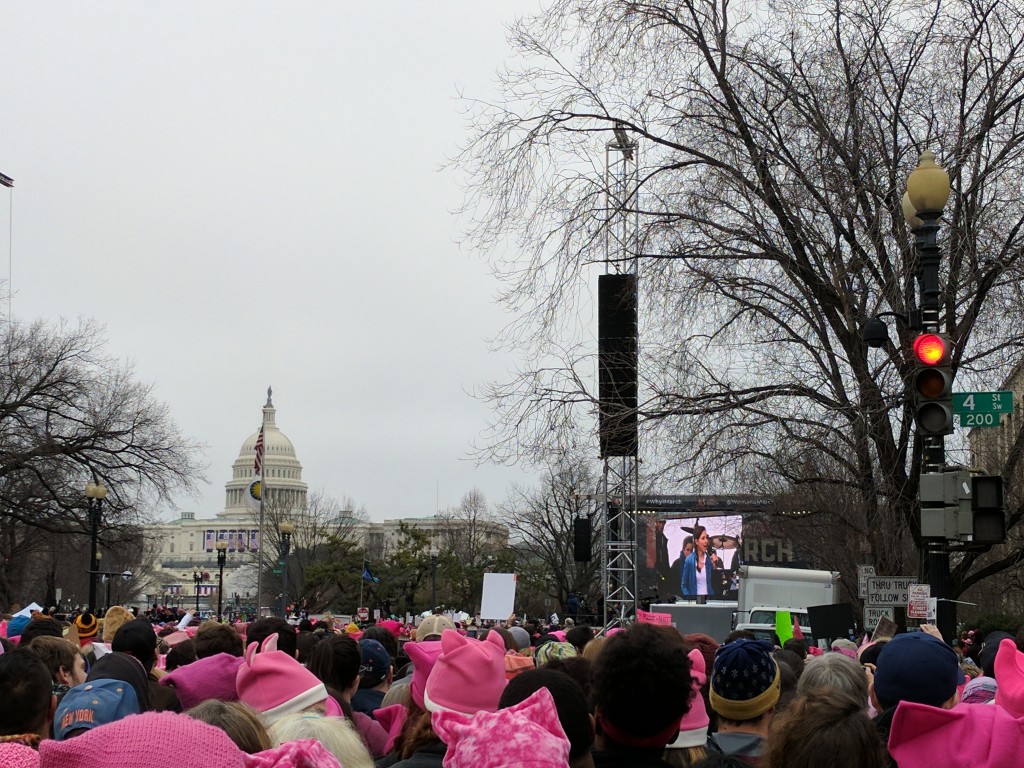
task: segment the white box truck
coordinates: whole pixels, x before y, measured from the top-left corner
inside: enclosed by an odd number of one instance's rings
[[[839,572],[831,571],[745,565],[739,568],[739,586],[734,628],[751,631],[759,638],[771,640],[775,632],[776,611],[789,611],[797,620],[808,644],[813,642],[807,611],[808,607],[839,603]]]

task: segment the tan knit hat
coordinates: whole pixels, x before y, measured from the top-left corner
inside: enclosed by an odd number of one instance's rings
[[[104,643],[111,643],[118,629],[124,624],[136,618],[130,611],[121,606],[112,606],[107,611],[102,621],[102,639]]]
[[[454,630],[455,626],[453,622],[445,616],[436,614],[425,617],[416,628],[416,640],[420,642],[435,636],[431,639],[438,639],[444,630]]]

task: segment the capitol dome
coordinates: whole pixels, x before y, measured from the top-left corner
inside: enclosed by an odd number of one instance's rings
[[[308,485],[302,481],[302,466],[297,457],[293,443],[276,425],[276,412],[272,400],[272,389],[268,387],[266,403],[263,408],[264,442],[263,470],[264,504],[298,510],[305,509]],[[225,513],[250,511],[245,499],[246,490],[254,475],[255,448],[259,433],[257,429],[243,441],[238,456],[232,466],[232,478],[226,485]]]

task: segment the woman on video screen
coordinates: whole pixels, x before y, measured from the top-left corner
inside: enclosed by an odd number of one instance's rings
[[[683,597],[714,596],[718,595],[719,580],[712,572],[722,569],[722,562],[712,549],[709,554],[709,538],[706,528],[699,524],[695,524],[693,532],[695,547],[694,551],[687,556],[683,564],[681,590]]]

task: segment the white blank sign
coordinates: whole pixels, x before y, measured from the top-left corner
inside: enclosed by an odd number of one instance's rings
[[[480,614],[480,619],[491,620],[506,620],[514,611],[514,606],[516,587],[516,574],[485,573],[483,577],[482,603]]]

